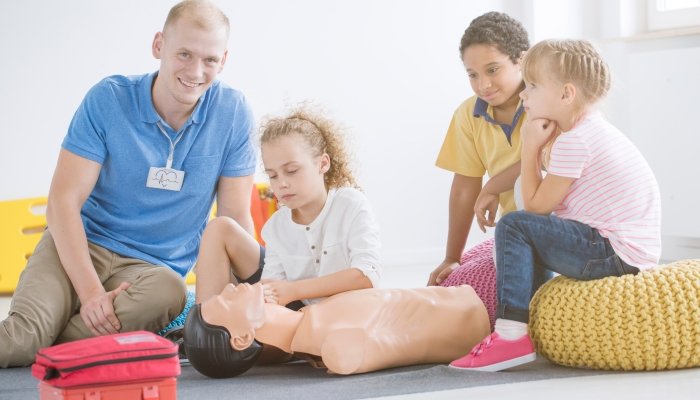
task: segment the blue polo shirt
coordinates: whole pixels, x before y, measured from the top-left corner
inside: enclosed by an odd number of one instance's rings
[[[242,94],[217,80],[203,95],[186,123],[176,132],[158,115],[152,104],[151,87],[157,72],[140,76],[112,76],[104,79],[89,91],[74,116],[62,145],[64,149],[102,165],[96,185],[82,208],[81,213],[88,241],[125,256],[136,258],[158,265],[167,265],[184,277],[196,261],[200,240],[212,206],[219,176],[235,177],[253,174],[255,170],[256,154],[251,136],[254,125],[252,110]],[[170,143],[157,126],[158,121],[174,143],[180,133],[185,132],[175,147],[172,168],[186,172],[180,192],[146,187],[150,167],[164,167],[170,152]]]

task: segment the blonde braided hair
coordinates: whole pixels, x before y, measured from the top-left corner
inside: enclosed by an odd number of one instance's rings
[[[559,85],[570,83],[578,90],[574,105],[575,109],[574,117],[571,123],[573,124],[592,107],[606,96],[611,87],[611,75],[609,66],[602,58],[596,47],[590,41],[565,39],[563,40],[550,39],[539,42],[526,52],[522,62],[522,70],[524,82],[543,82],[546,77]],[[550,152],[556,138],[562,133],[559,129],[557,133],[548,144],[543,153],[544,164],[548,165]]]

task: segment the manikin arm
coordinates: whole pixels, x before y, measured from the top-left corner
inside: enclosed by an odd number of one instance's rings
[[[294,350],[319,355],[330,371],[339,374],[354,374],[394,367],[427,363],[447,363],[469,352],[472,347],[490,333],[488,314],[482,302],[470,286],[445,288],[393,289],[375,289],[351,292],[335,296],[306,308],[306,324],[302,323],[295,334]]]

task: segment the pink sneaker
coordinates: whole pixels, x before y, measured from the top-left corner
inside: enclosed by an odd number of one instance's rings
[[[481,343],[474,347],[468,355],[452,362],[449,366],[453,368],[493,372],[513,367],[530,362],[535,361],[536,353],[533,344],[528,334],[517,340],[506,340],[501,338],[495,332],[485,338]]]

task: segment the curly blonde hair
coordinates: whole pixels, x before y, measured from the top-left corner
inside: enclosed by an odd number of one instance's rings
[[[549,39],[538,43],[528,50],[523,59],[522,64],[523,79],[527,82],[534,83],[543,82],[545,76],[560,85],[570,83],[574,85],[578,91],[575,106],[576,110],[572,124],[591,107],[606,97],[611,87],[611,73],[608,64],[604,61],[596,47],[591,43],[585,40],[561,40]],[[548,143],[543,152],[543,162],[546,167],[549,163],[551,149],[556,139],[562,132],[558,128],[555,137]]]
[[[306,101],[291,107],[286,117],[268,117],[262,122],[260,140],[261,144],[272,142],[289,134],[296,133],[301,136],[313,151],[314,156],[328,155],[331,161],[329,169],[324,176],[324,182],[327,189],[339,188],[349,186],[361,190],[357,182],[351,166],[354,161],[354,157],[347,147],[345,140],[347,128],[343,125],[327,117],[327,112],[320,107],[310,102]]]

